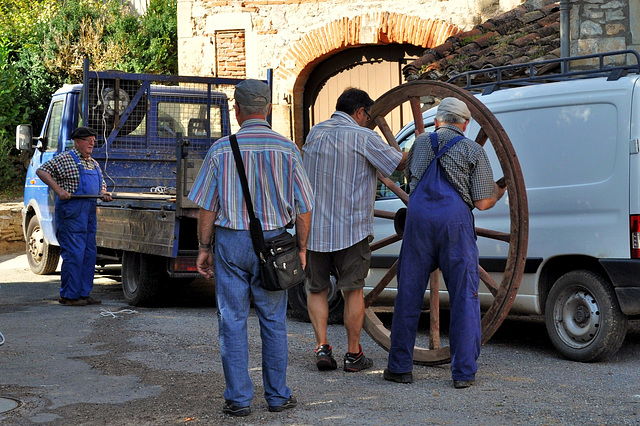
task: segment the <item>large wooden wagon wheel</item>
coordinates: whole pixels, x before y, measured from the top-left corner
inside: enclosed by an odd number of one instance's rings
[[[508,244],[508,255],[502,281],[498,283],[480,266],[480,278],[493,296],[492,304],[482,317],[482,344],[486,343],[499,327],[508,313],[516,294],[523,274],[528,242],[528,209],[524,182],[516,154],[506,133],[493,114],[472,94],[451,84],[435,81],[419,80],[398,86],[381,96],[372,107],[368,127],[373,129],[377,126],[389,144],[400,149],[385,119],[391,111],[409,102],[418,134],[425,132],[422,115],[421,100],[438,100],[433,105],[443,98],[453,96],[465,102],[471,111],[472,117],[481,127],[475,141],[484,146],[489,139],[497,155],[506,183],[510,217],[510,233],[476,228],[477,236],[503,241]],[[435,365],[450,362],[449,346],[440,346],[439,305],[439,293],[438,270],[430,276],[430,315],[429,348],[414,347],[414,364]],[[364,327],[368,334],[379,344],[388,351],[390,347],[390,332],[376,315],[371,306],[377,297],[396,275],[397,260],[376,286],[365,298],[366,309]],[[378,175],[379,179],[407,205],[409,195],[388,178]],[[371,244],[371,250],[375,251],[402,239],[401,232]],[[375,210],[375,216],[392,220],[401,213],[402,209],[397,212]],[[494,170],[494,174],[499,174],[500,170]]]

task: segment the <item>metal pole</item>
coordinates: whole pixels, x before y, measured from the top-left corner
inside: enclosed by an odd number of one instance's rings
[[[560,0],[560,31],[561,53],[561,58],[570,58],[570,13],[571,7],[570,0]],[[569,71],[569,62],[562,62],[562,73]]]

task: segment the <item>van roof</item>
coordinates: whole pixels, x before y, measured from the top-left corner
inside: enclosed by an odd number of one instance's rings
[[[616,80],[630,73],[640,74],[640,55],[634,50],[621,50],[611,52],[554,59],[469,71],[452,77],[447,81],[472,92],[481,92],[487,94],[502,88],[511,88],[553,82],[592,78],[605,77],[609,80]],[[635,60],[635,64],[625,65],[633,60]],[[595,64],[587,67],[585,63]]]

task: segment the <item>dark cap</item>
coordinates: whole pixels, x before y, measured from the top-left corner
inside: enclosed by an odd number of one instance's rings
[[[71,133],[70,137],[71,139],[84,138],[91,136],[96,136],[97,132],[91,128],[82,126],[77,128]]]
[[[236,85],[234,95],[235,101],[239,104],[247,106],[265,106],[271,103],[271,98],[269,86],[265,83],[263,81],[251,79],[247,79]]]

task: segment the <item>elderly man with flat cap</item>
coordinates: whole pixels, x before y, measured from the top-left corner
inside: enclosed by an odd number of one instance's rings
[[[190,199],[200,206],[198,223],[199,253],[197,261],[198,271],[207,278],[215,277],[220,349],[226,385],[222,412],[233,417],[250,415],[254,389],[249,373],[249,355],[247,321],[252,300],[260,323],[262,346],[262,375],[265,398],[270,412],[278,412],[296,407],[297,402],[286,382],[288,355],[286,321],[287,291],[267,291],[260,286],[259,260],[253,248],[246,205],[229,138],[225,137],[215,142],[209,150],[189,195]],[[236,136],[246,172],[248,185],[256,216],[261,221],[265,239],[281,234],[288,227],[295,224],[303,267],[306,259],[306,246],[314,201],[308,178],[303,167],[300,151],[292,141],[273,131],[266,120],[271,108],[270,87],[262,81],[249,79],[237,84],[234,95],[236,118],[241,127]],[[211,250],[215,232],[215,249]]]
[[[479,280],[479,258],[472,211],[473,207],[483,210],[493,207],[506,191],[496,184],[486,154],[481,145],[463,136],[472,115],[466,104],[458,99],[450,97],[442,100],[438,107],[435,121],[436,131],[418,136],[410,150],[405,173],[409,179],[410,193],[403,239],[397,270],[398,288],[395,304],[387,369],[383,373],[386,380],[404,383],[412,383],[413,355],[419,318],[430,273],[439,268],[443,275],[450,298],[450,329],[449,336],[453,385],[457,389],[469,387],[474,383],[481,343],[481,324],[478,294]]]
[[[101,304],[100,300],[95,299],[90,296],[93,286],[97,251],[96,246],[96,232],[97,228],[96,209],[97,198],[72,198],[78,195],[91,195],[100,196],[105,201],[112,201],[111,195],[106,191],[106,184],[102,176],[99,164],[91,156],[95,142],[96,131],[88,127],[79,127],[71,133],[70,137],[74,142],[74,148],[57,155],[42,165],[36,172],[39,177],[56,194],[55,215],[56,237],[60,247],[62,260],[61,273],[61,285],[59,303],[68,306],[83,306],[89,304]]]

